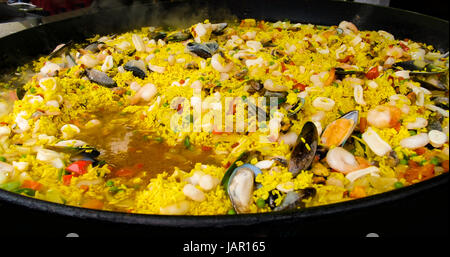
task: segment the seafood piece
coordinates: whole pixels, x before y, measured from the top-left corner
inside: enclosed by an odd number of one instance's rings
[[[326,156],[326,161],[331,168],[342,173],[346,174],[350,172],[358,169],[360,165],[359,164],[354,155],[349,152],[343,148],[341,147],[336,147],[329,150]]]
[[[200,57],[206,59],[212,57],[215,52],[219,49],[219,45],[218,44],[214,42],[205,43],[201,43],[189,42],[186,47],[188,51],[195,54]]]
[[[212,32],[213,33],[217,35],[219,35],[223,33],[225,29],[228,25],[227,23],[219,23],[215,24],[211,24]]]
[[[410,71],[410,75],[432,75],[441,74],[447,72],[448,72],[448,68],[445,68],[439,67],[431,63],[428,63],[423,60],[408,60],[410,61],[406,61],[398,62],[393,64],[393,67],[398,69],[399,68]]]
[[[423,147],[429,143],[430,141],[427,133],[421,133],[404,139],[400,141],[400,145],[403,147],[410,149],[416,149],[422,147]]]
[[[139,35],[135,34],[132,35],[132,39],[133,45],[134,45],[137,52],[141,52],[145,51],[146,47],[143,40]]]
[[[231,71],[234,65],[231,61],[227,63],[223,64],[221,61],[221,59],[223,59],[220,54],[214,54],[211,58],[211,66],[217,71],[222,73],[226,73]]]
[[[88,51],[92,53],[98,53],[100,50],[100,48],[102,44],[100,44],[96,42],[92,43],[85,47],[84,50]]]
[[[379,156],[383,156],[388,153],[392,151],[392,150],[391,146],[380,137],[372,128],[373,127],[369,127],[362,135],[362,138],[367,144],[372,151]]]
[[[145,70],[146,70],[144,61],[140,60],[131,60],[127,62],[123,67],[126,71],[131,71],[133,74],[133,76],[143,79],[145,79],[147,75],[146,74]]]
[[[249,212],[249,206],[251,203],[253,194],[254,182],[256,176],[261,173],[260,169],[252,165],[248,164],[244,164],[233,171],[229,179],[227,187],[227,192],[233,205],[233,206],[237,213],[244,213]]]
[[[58,45],[47,57],[47,59],[51,59],[52,58],[63,54],[67,52],[70,46],[71,47],[73,45],[73,41],[69,41],[68,43]]]
[[[163,39],[164,40],[165,38],[169,41],[169,39],[165,37],[169,34],[165,33],[167,32],[159,31],[154,31],[150,33],[149,33],[148,37],[153,40],[158,41],[159,39]],[[170,39],[170,41],[177,42],[173,37],[171,41]]]
[[[327,147],[336,146],[343,146],[347,140],[353,132],[359,119],[359,111],[352,111],[345,114],[340,118],[334,121],[327,126],[324,131],[321,137],[321,143]]]
[[[295,115],[302,109],[305,104],[305,99],[301,97],[298,97],[298,101],[289,109],[288,113],[288,117],[291,117]]]
[[[237,162],[240,161],[247,159],[250,155],[250,152],[246,152],[248,151],[241,153],[238,157],[230,166],[225,173],[224,176],[221,181],[221,185],[225,188],[226,191],[228,183],[233,172],[237,167]]]
[[[116,82],[105,73],[101,71],[94,69],[88,69],[86,70],[87,76],[91,82],[94,82],[100,85],[110,88],[117,87]]]
[[[313,100],[312,104],[315,108],[320,109],[326,111],[331,111],[335,105],[335,101],[329,98],[325,97],[317,97]]]
[[[308,188],[302,189],[301,190],[288,192],[280,205],[274,208],[273,211],[282,211],[293,210],[299,208],[304,208],[305,206],[304,200],[306,200],[312,198],[316,195],[317,192],[315,188],[309,187]]]
[[[351,172],[346,175],[346,178],[352,183],[359,178],[360,178],[367,175],[378,176],[379,168],[374,166],[371,166],[366,168],[354,171]]]
[[[290,158],[288,168],[295,178],[302,170],[307,170],[311,165],[314,159],[318,144],[318,134],[317,129],[314,123],[310,122],[306,122],[302,129],[302,130],[297,139],[296,145],[293,150]]]
[[[65,59],[67,63],[67,67],[70,68],[71,68],[77,65],[74,57],[69,53],[65,56]]]
[[[335,73],[338,75],[351,75],[355,74],[358,75],[362,75],[366,73],[364,71],[352,70],[344,70],[344,69],[340,67],[336,67],[335,69]]]
[[[253,94],[260,91],[264,88],[263,84],[259,81],[255,80],[248,80],[246,84],[247,92],[251,94]]]
[[[166,36],[165,40],[168,42],[179,42],[187,40],[193,37],[192,36],[190,33],[189,33],[185,31],[177,31],[179,32],[172,33]],[[164,38],[158,38],[160,39],[164,39]],[[159,39],[154,39],[157,40]]]
[[[375,127],[378,128],[387,128],[392,127],[397,123],[400,118],[401,114],[401,110],[398,108],[394,106],[378,106],[373,109],[369,110],[367,114],[367,121],[370,125]]]
[[[428,132],[428,134],[429,140],[431,145],[436,148],[440,148],[447,140],[447,138],[446,134],[440,131],[436,130],[432,130]]]

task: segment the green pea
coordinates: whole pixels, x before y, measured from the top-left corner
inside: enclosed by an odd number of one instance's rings
[[[230,209],[227,213],[228,215],[232,215],[236,214],[236,211],[234,209]]]
[[[433,157],[430,161],[431,164],[435,165],[439,165],[440,163],[440,162],[439,158],[435,157]]]
[[[36,94],[36,89],[33,87],[30,88],[30,93],[34,94],[35,92]]]
[[[404,159],[402,159],[398,162],[403,165],[407,165],[408,164],[408,160]]]
[[[241,97],[244,102],[247,98],[247,95],[246,97],[245,95]]]
[[[114,183],[112,180],[110,180],[106,182],[106,186],[111,187],[115,184]]]
[[[155,138],[154,139],[154,140],[160,143],[163,142],[163,138],[161,137],[157,137]]]
[[[260,198],[256,201],[256,204],[259,209],[260,208],[264,208],[266,204],[265,200]]]
[[[425,165],[425,164],[427,161],[426,160],[422,160],[419,164],[421,166]]]
[[[395,182],[394,185],[395,188],[398,189],[403,187],[404,186],[403,183],[399,182]]]
[[[0,161],[2,162],[6,162],[7,160],[5,157],[1,156],[0,157]]]
[[[414,130],[409,130],[409,134],[412,136],[416,135],[418,133]]]
[[[163,107],[165,107],[169,106],[169,103],[165,102],[163,105]]]

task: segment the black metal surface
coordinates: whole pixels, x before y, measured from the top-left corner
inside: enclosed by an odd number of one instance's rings
[[[398,38],[407,38],[432,44],[442,51],[448,51],[449,28],[448,22],[419,14],[393,9],[353,3],[313,1],[278,1],[262,0],[256,1],[232,0],[227,2],[205,1],[189,1],[189,3],[163,3],[159,5],[135,5],[126,9],[118,8],[41,26],[20,32],[0,39],[0,69],[13,68],[41,54],[47,54],[58,44],[71,40],[80,41],[94,34],[109,34],[122,32],[147,25],[189,25],[196,21],[201,21],[207,18],[218,20],[249,17],[274,21],[288,19],[297,22],[330,25],[338,24],[342,19],[354,22],[360,29],[389,31]],[[254,227],[265,228],[255,230],[257,234],[275,233],[283,227],[272,226],[275,222],[288,228],[293,224],[307,231],[313,224],[352,221],[347,218],[379,209],[415,204],[416,200],[428,194],[428,198],[422,201],[431,203],[437,199],[442,200],[442,193],[448,195],[448,174],[402,189],[366,198],[333,205],[312,208],[296,212],[241,215],[237,216],[203,216],[202,217],[142,215],[97,211],[54,204],[10,193],[0,190],[0,198],[5,206],[17,205],[26,207],[44,215],[60,215],[88,223],[102,224],[106,227],[113,224],[132,229],[144,229],[146,224],[156,230],[166,228],[196,228],[209,231],[213,228],[232,228],[249,228]],[[440,206],[438,202],[432,206],[448,214],[448,197]],[[445,221],[448,234],[448,219]],[[403,207],[403,211],[409,208]]]

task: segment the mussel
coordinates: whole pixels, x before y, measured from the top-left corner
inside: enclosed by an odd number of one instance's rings
[[[146,74],[145,69],[146,71],[145,64],[142,60],[131,60],[127,62],[123,67],[126,71],[131,71],[133,75],[134,76],[143,79],[145,79],[147,75]]]
[[[354,130],[359,120],[359,112],[355,110],[347,113],[338,119],[329,124],[322,133],[321,140],[324,146],[328,147],[335,146],[343,146],[348,138],[350,137]]]
[[[70,41],[67,43],[58,45],[47,57],[47,59],[51,59],[52,58],[60,55],[67,52],[68,51],[70,46],[72,46],[73,42],[74,41]]]
[[[93,147],[88,145],[84,142],[80,140],[65,140],[57,143],[51,146],[47,146],[48,149],[69,154],[70,154],[70,161],[84,160],[92,161],[94,166],[99,162],[96,158],[100,155],[99,151]]]
[[[303,107],[305,104],[305,99],[301,97],[298,97],[297,103],[296,103],[289,109],[288,114],[289,117],[295,116]]]
[[[225,29],[228,25],[227,23],[219,23],[215,24],[212,24],[212,33],[213,33],[217,35],[219,35],[223,33]]]
[[[156,41],[160,39],[165,39],[167,35],[167,33],[162,31],[154,31],[150,33],[149,34],[149,38],[152,39],[156,40]]]
[[[171,42],[179,42],[187,40],[191,38],[192,36],[191,34],[185,31],[179,31],[168,35],[167,36],[165,39],[166,41]]]
[[[94,82],[100,85],[110,88],[116,87],[116,82],[105,73],[101,71],[94,69],[88,69],[86,70],[87,76],[91,82]]]
[[[431,63],[421,60],[408,60],[410,61],[406,61],[398,62],[393,64],[393,67],[398,69],[399,68],[401,69],[410,71],[410,75],[432,75],[441,74],[447,72],[448,72],[448,68],[445,68],[439,67]]]
[[[236,168],[235,168],[230,177],[227,186],[227,192],[229,197],[236,212],[237,213],[244,213],[249,212],[249,207],[251,203],[253,194],[255,179],[256,176],[261,173],[261,170],[255,166],[250,164],[245,164],[241,166]]]
[[[303,170],[308,169],[311,165],[314,159],[316,152],[318,144],[319,137],[317,128],[313,122],[306,122],[302,129],[302,130],[297,139],[296,145],[292,151],[291,156],[289,162],[288,169],[293,175],[295,177]]]
[[[200,57],[206,59],[212,57],[213,54],[219,49],[219,45],[218,44],[214,42],[202,43],[189,42],[186,47],[188,51],[195,54]]]
[[[288,192],[283,200],[280,205],[274,208],[273,210],[276,211],[284,211],[291,210],[299,208],[304,208],[305,204],[304,200],[310,199],[316,195],[316,189],[312,187],[307,188],[295,191]]]
[[[362,75],[366,73],[364,71],[350,70],[345,70],[342,68],[336,67],[335,69],[335,73],[336,75],[340,75],[344,76],[347,75],[354,75],[352,74],[358,75]]]

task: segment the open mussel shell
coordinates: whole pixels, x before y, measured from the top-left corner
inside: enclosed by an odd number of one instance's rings
[[[395,68],[399,68],[404,70],[408,70],[410,71],[410,75],[432,75],[441,74],[447,72],[448,72],[448,68],[439,67],[431,63],[428,63],[424,61],[420,60],[408,60],[410,61],[405,61],[394,63],[393,66]]]
[[[66,53],[73,44],[73,41],[69,41],[68,43],[62,44],[56,47],[47,57],[47,59],[51,59],[52,58],[64,54],[62,53]]]
[[[189,42],[186,46],[187,50],[192,53],[193,53],[202,58],[206,59],[212,57],[213,54],[219,49],[219,45],[217,43],[213,42],[203,43]]]
[[[287,113],[288,117],[290,117],[295,116],[303,107],[305,104],[305,99],[301,97],[298,97],[298,99],[297,103],[292,106],[290,110],[289,108],[288,115]]]
[[[345,114],[338,119],[329,124],[325,129],[322,134],[321,141],[325,146],[329,147],[333,145],[338,146],[343,146],[346,142],[353,132],[359,120],[359,112],[355,110],[356,111],[351,111]]]
[[[126,71],[131,71],[133,75],[134,76],[143,79],[145,79],[147,75],[146,74],[145,69],[146,71],[145,64],[142,60],[131,60],[127,62],[123,67]]]
[[[342,68],[337,67],[336,69],[335,67],[335,74],[344,76],[347,75],[351,75],[355,74],[358,75],[362,75],[366,73],[363,71],[349,70],[345,70]]]
[[[300,208],[304,208],[305,204],[304,200],[310,199],[316,195],[316,189],[312,187],[307,188],[295,191],[288,192],[283,200],[280,205],[272,209],[275,211],[286,211],[295,209]]]
[[[168,35],[167,36],[165,39],[167,42],[179,42],[187,40],[191,38],[192,38],[192,36],[189,32],[183,31],[179,31]]]
[[[148,35],[150,39],[153,39],[157,41],[157,40],[161,39],[165,39],[168,34],[166,32],[160,31],[154,31],[150,33],[148,34],[150,35]]]
[[[212,24],[212,33],[213,33],[217,35],[219,35],[223,33],[225,29],[228,25],[227,23],[219,23],[215,24]]]
[[[236,168],[235,168],[230,177],[227,187],[227,192],[229,197],[236,212],[237,213],[244,213],[249,212],[249,207],[252,201],[254,186],[255,177],[262,172],[261,170],[255,166],[250,164],[245,164]]]
[[[104,86],[110,88],[116,87],[116,82],[105,73],[101,71],[94,69],[87,69],[86,72],[88,79],[92,82],[94,82],[102,86]]]
[[[288,169],[293,175],[295,177],[303,170],[307,170],[311,165],[315,157],[316,151],[317,149],[319,136],[318,135],[318,131],[314,123],[310,122],[306,122],[302,130],[297,139],[296,145],[293,150],[289,162]]]

